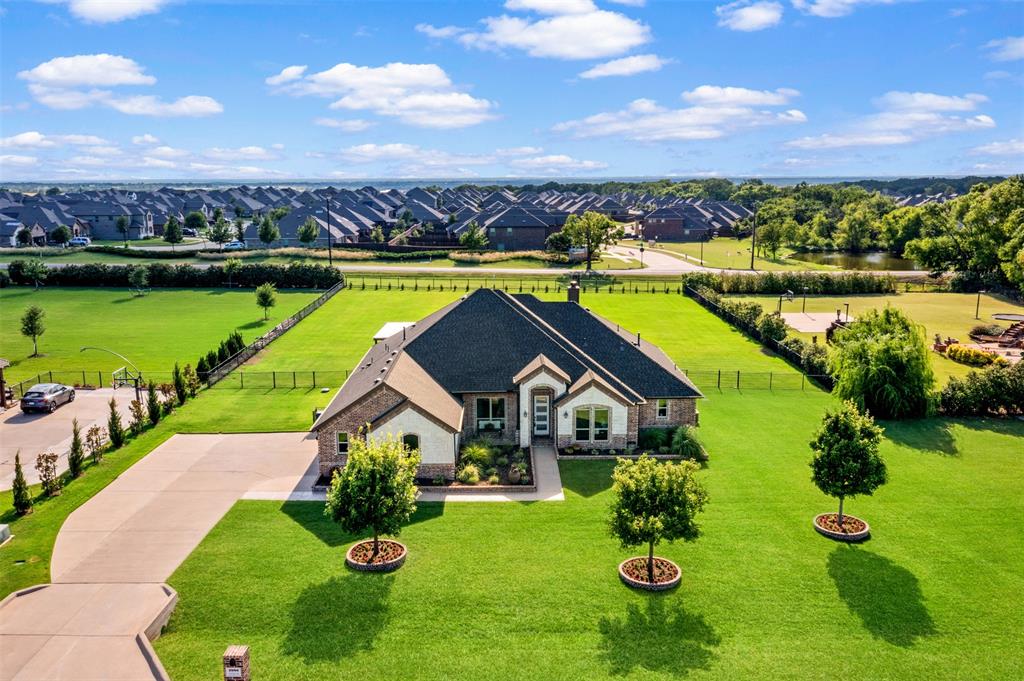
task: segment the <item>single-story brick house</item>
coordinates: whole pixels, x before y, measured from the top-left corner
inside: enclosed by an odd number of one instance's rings
[[[698,417],[696,402],[703,395],[658,347],[581,307],[578,287],[571,286],[568,302],[544,302],[529,294],[512,295],[498,290],[480,289],[377,342],[371,348],[311,428],[317,434],[320,472],[323,477],[345,464],[352,438],[401,433],[407,444],[421,449],[420,478],[455,477],[461,443],[481,436],[527,448],[533,444],[576,445],[591,449],[621,449],[636,443],[640,427],[696,425]]]

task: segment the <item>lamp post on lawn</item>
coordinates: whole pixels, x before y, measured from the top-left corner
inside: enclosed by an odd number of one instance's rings
[[[844,303],[845,309],[845,321],[848,322],[849,320],[849,304],[850,303],[846,302]]]
[[[644,266],[643,261],[645,249],[645,246],[643,241],[641,241],[639,247],[640,254],[640,258],[641,270]]]
[[[136,401],[142,402],[140,384],[143,377],[137,366],[121,354],[105,348],[90,346],[85,346],[80,348],[80,352],[91,350],[106,352],[118,357],[123,360],[135,370],[136,374],[136,378],[134,382],[134,386],[136,395]]]
[[[984,290],[979,290],[977,293],[976,305],[976,309],[975,320],[980,319],[980,297],[987,292]]]
[[[806,303],[808,287],[806,285],[802,287],[803,292],[802,313],[806,313]]]

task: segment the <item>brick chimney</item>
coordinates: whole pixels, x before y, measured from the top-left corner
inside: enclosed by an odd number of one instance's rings
[[[580,286],[578,277],[573,277],[570,282],[567,289],[568,297],[568,302],[579,304],[580,300]]]

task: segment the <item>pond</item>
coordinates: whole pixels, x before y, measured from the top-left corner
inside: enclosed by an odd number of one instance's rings
[[[886,270],[891,271],[924,270],[912,260],[898,257],[886,252],[852,253],[851,252],[795,252],[790,255],[789,259],[812,263],[836,266],[842,269],[857,270]]]

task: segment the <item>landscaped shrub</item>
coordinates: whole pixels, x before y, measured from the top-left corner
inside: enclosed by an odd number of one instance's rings
[[[482,264],[501,262],[517,259],[534,260],[547,263],[568,263],[568,256],[561,253],[538,251],[510,251],[502,252],[492,251],[490,252],[451,252],[447,257],[456,262]]]
[[[464,464],[472,464],[481,469],[489,467],[495,463],[495,448],[490,444],[483,440],[473,440],[462,447],[461,460]]]
[[[672,436],[670,450],[673,455],[697,461],[703,461],[707,460],[707,456],[694,434],[693,429],[685,424],[676,429]]]
[[[996,363],[1004,364],[1008,361],[997,353],[985,351],[957,344],[953,344],[948,347],[946,351],[946,356],[951,359],[960,363],[978,367]]]
[[[805,344],[801,356],[801,367],[808,375],[815,376],[823,376],[828,375],[829,370],[828,365],[828,353],[826,347],[821,344],[813,343],[811,344]]]
[[[725,273],[720,274],[700,272],[683,275],[682,279],[684,285],[695,289],[699,286],[707,287],[719,293],[734,294],[781,294],[789,291],[802,292],[805,286],[809,295],[838,295],[882,293],[895,293],[897,282],[892,276],[855,272],[841,273],[813,272],[767,272],[759,274]]]
[[[778,312],[775,312],[770,314],[764,315],[758,320],[757,327],[762,340],[768,340],[781,341],[786,337],[787,331],[786,323]]]
[[[1023,363],[994,365],[982,371],[971,372],[963,379],[952,377],[941,392],[939,402],[941,410],[949,416],[996,415],[1024,414],[1024,361]]]
[[[17,515],[25,515],[32,511],[33,501],[25,478],[20,460],[20,451],[16,452],[13,484],[12,486],[13,504],[14,510]]]
[[[720,305],[723,310],[733,315],[741,326],[743,326],[748,330],[756,330],[759,319],[763,313],[763,309],[761,305],[752,301],[742,301],[725,299],[721,299]]]
[[[983,324],[975,325],[970,331],[969,335],[974,336],[984,335],[989,336],[1000,336],[1005,330],[1005,328],[997,324],[991,323],[993,324]]]
[[[110,409],[107,428],[111,448],[116,449],[120,448],[124,443],[126,438],[126,434],[122,423],[120,414],[117,410],[116,400],[112,397],[108,404]]]
[[[6,270],[0,270],[0,288],[7,288],[11,283],[11,279],[9,275]]]
[[[671,440],[672,432],[672,428],[658,427],[639,428],[637,447],[642,451],[647,451],[656,452],[667,446]]]
[[[472,463],[466,463],[459,469],[457,476],[458,481],[464,484],[473,485],[478,484],[481,476],[479,467]]]
[[[78,478],[82,473],[84,462],[84,452],[80,427],[77,418],[74,418],[72,424],[72,440],[68,454],[68,472],[71,479]]]

